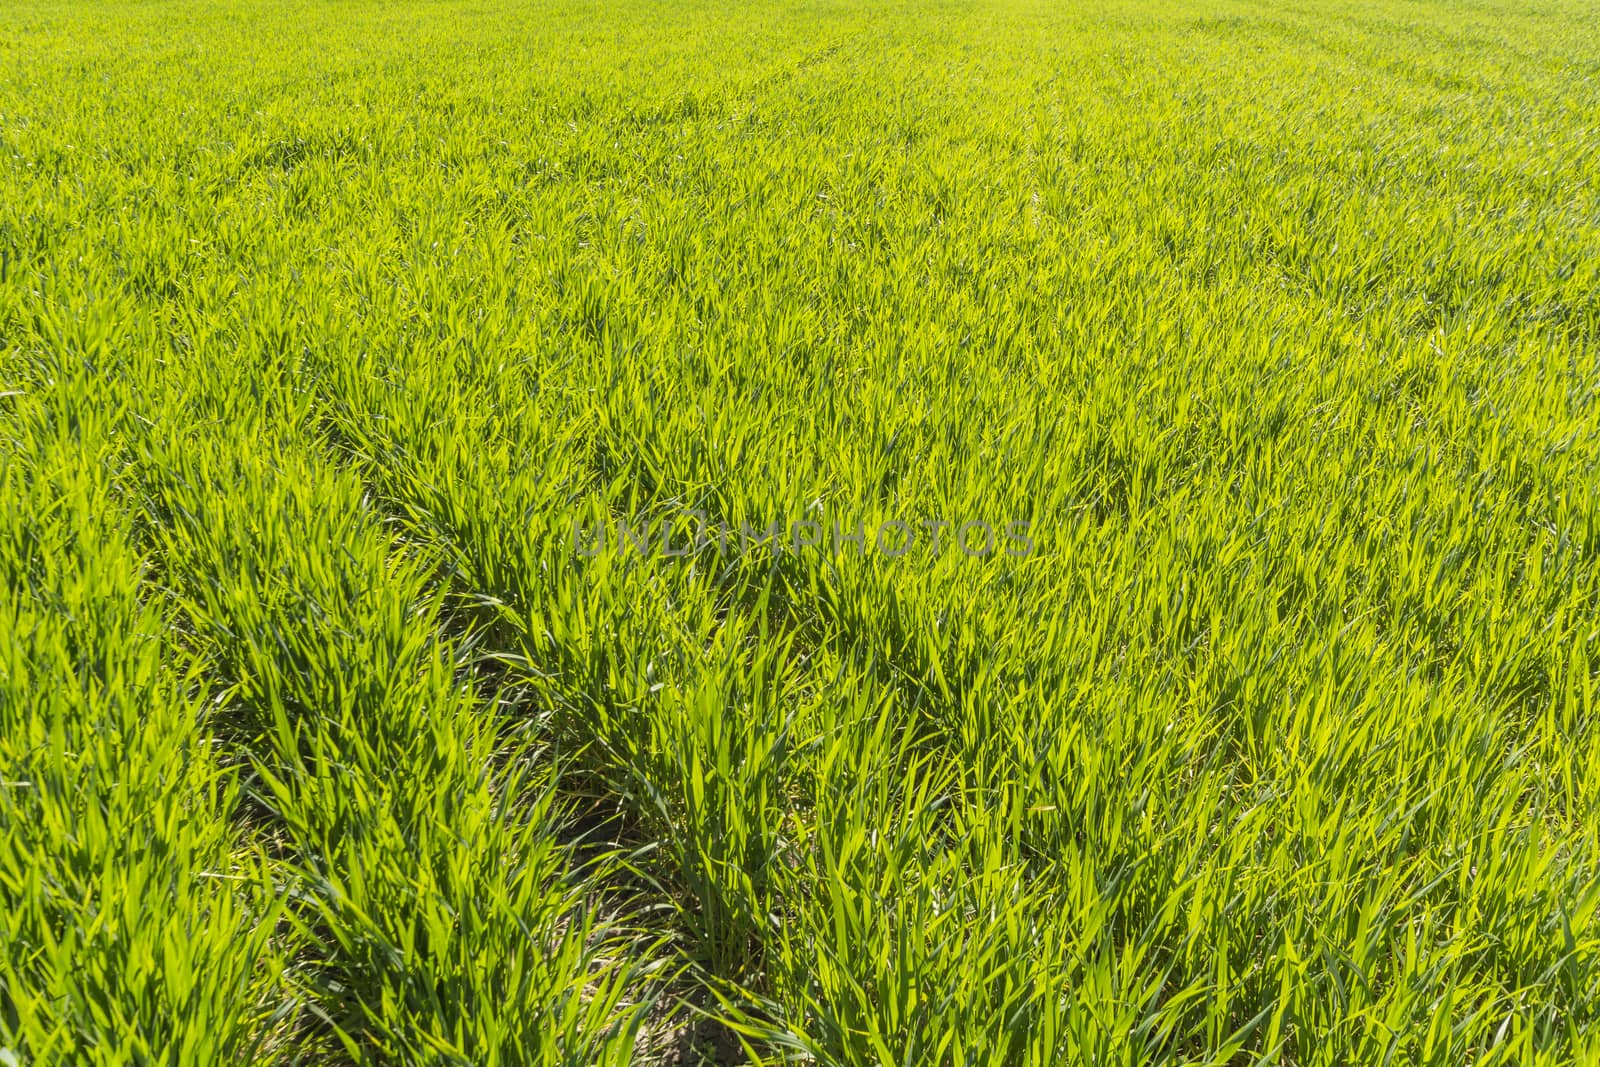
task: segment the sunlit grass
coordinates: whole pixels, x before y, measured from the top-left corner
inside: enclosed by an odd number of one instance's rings
[[[1600,18],[1582,4],[1234,3],[791,5],[494,2],[287,6],[26,2],[0,14],[0,1063],[602,1063],[747,1059],[845,1064],[1556,1064],[1600,1062],[1600,170]],[[1035,552],[698,550],[681,557],[576,550],[573,528],[689,512],[730,529],[799,521],[1026,524]]]

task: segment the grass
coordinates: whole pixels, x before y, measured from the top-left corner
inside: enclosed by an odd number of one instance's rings
[[[828,1064],[1600,1064],[1600,139],[1600,18],[1588,4],[1358,0],[790,4],[410,0],[390,5],[20,1],[0,15],[0,1063],[565,1064],[813,1061]],[[644,557],[626,542],[580,552],[579,531],[684,516],[728,530],[864,530],[866,547],[763,542]],[[1033,552],[958,553],[929,520],[1027,530]],[[916,537],[902,556],[870,541],[895,520]]]

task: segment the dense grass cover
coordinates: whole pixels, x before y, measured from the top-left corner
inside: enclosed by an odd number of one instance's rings
[[[723,2],[21,3],[0,14],[0,1063],[598,1064],[807,1059],[829,1064],[1600,1064],[1600,12],[1587,2],[909,0],[899,4]],[[782,533],[666,553],[587,533],[690,515],[704,528]],[[935,521],[1022,525],[1032,551],[934,549]],[[870,538],[898,520],[916,543],[890,554]]]

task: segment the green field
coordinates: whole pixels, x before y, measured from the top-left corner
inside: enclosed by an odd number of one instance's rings
[[[1385,1065],[1600,1064],[1600,9],[1590,0],[1113,0],[277,2],[7,1],[0,26],[0,1064],[410,1064]]]

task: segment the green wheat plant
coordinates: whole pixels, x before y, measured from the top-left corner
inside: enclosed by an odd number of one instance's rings
[[[1581,2],[908,0],[736,5],[717,0],[400,0],[394,4],[16,0],[0,19],[0,1064],[258,1064],[1405,1065],[1600,1065],[1600,70],[1600,12]],[[660,537],[685,515],[736,540]]]

